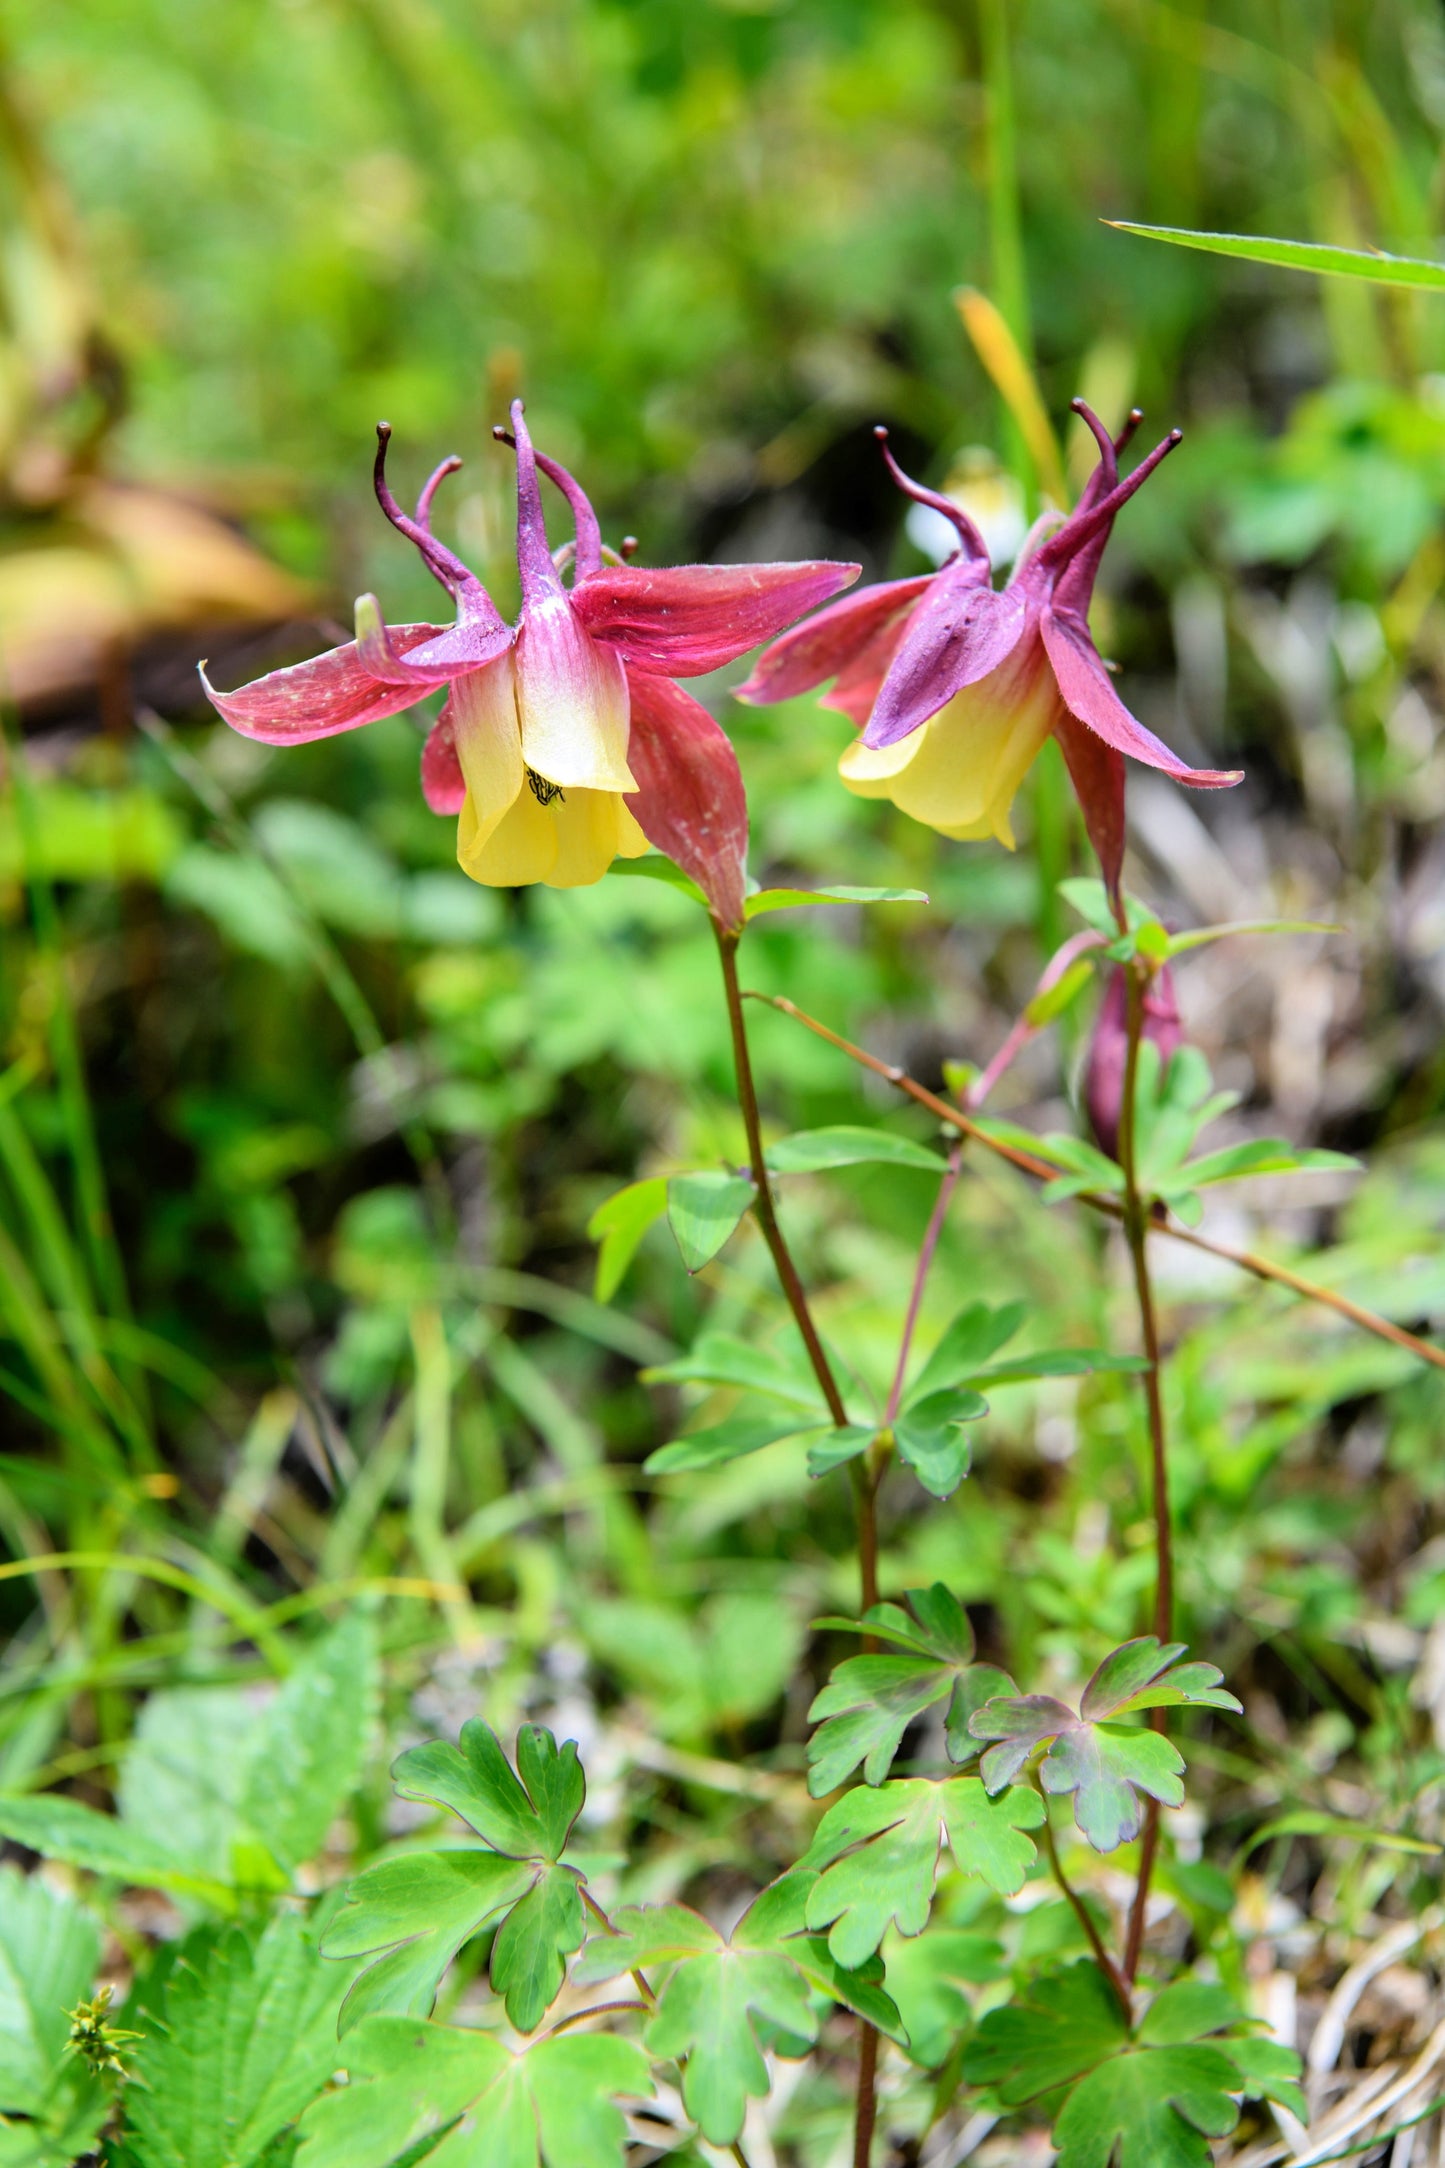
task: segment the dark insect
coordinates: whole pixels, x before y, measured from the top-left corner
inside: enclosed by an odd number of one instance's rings
[[[527,784],[538,803],[544,808],[556,801],[565,802],[564,792],[560,786],[541,776],[528,766],[525,771]]]

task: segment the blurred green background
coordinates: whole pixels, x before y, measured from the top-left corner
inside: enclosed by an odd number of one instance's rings
[[[1279,1250],[1323,1244],[1331,1282],[1424,1330],[1444,1323],[1445,306],[1168,250],[1109,230],[1108,216],[1436,253],[1445,213],[1445,15],[1425,0],[273,0],[6,0],[0,95],[0,645],[10,697],[8,795],[0,806],[0,1547],[90,1558],[0,1582],[12,1660],[0,1703],[0,1786],[107,1797],[142,1695],[190,1678],[248,1680],[274,1661],[203,1605],[124,1571],[140,1555],[301,1613],[364,1581],[384,1604],[391,1736],[468,1714],[557,1716],[599,1757],[602,1833],[660,1890],[787,1852],[765,1805],[707,1787],[718,1752],[797,1772],[809,1689],[787,1684],[811,1614],[852,1601],[848,1497],[779,1447],[711,1477],[643,1477],[683,1402],[636,1376],[711,1324],[764,1335],[777,1309],[754,1237],[691,1282],[659,1229],[611,1306],[593,1302],[589,1212],[627,1179],[741,1153],[711,945],[682,898],[644,881],[505,896],[469,886],[416,787],[421,715],[288,753],[233,738],[196,698],[198,656],[224,686],[333,642],[363,588],[397,618],[432,613],[435,591],[370,501],[371,426],[387,416],[402,495],[455,450],[440,526],[511,605],[509,462],[489,438],[511,395],[644,560],[847,555],[874,577],[926,565],[871,441],[880,419],[915,472],[988,501],[1003,533],[1037,503],[1041,478],[963,330],[954,289],[983,289],[1032,359],[1076,489],[1088,464],[1065,422],[1075,392],[1188,434],[1117,530],[1095,620],[1131,707],[1189,758],[1248,770],[1242,790],[1206,802],[1136,773],[1130,881],[1176,924],[1283,913],[1339,921],[1341,935],[1209,949],[1179,973],[1185,1023],[1242,1103],[1229,1128],[1362,1151],[1365,1175],[1250,1188],[1215,1225]],[[1439,1380],[1267,1291],[1163,1259],[1188,1634],[1246,1697],[1246,1724],[1205,1769],[1219,1857],[1266,1811],[1299,1804],[1439,1834],[1445,1724]],[[1087,860],[1056,762],[1043,760],[1020,815],[1020,852],[948,844],[835,782],[846,726],[807,703],[753,713],[704,687],[743,755],[759,878],[920,886],[930,904],[771,917],[747,941],[744,972],[935,1083],[945,1059],[987,1060],[1070,920],[1054,884]],[[1126,1380],[1001,1394],[971,1481],[946,1508],[887,1493],[886,1581],[945,1576],[971,1604],[989,1656],[1065,1682],[1138,1624],[1146,1583],[1141,1416]],[[981,1166],[959,1192],[927,1329],[973,1294],[1028,1297],[1042,1342],[1130,1340],[1128,1293],[1098,1232]],[[884,1375],[929,1195],[912,1175],[797,1182],[785,1202],[829,1329]],[[1411,1861],[1294,1838],[1254,1862],[1320,1937],[1380,1904]],[[820,1044],[767,1015],[756,1042],[770,1120],[904,1120]],[[998,1107],[1040,1127],[1067,1127],[1078,1024],[1031,1050]],[[1227,1930],[1262,1978],[1280,1964],[1265,1896]],[[440,1605],[392,1585],[402,1574],[466,1589]]]

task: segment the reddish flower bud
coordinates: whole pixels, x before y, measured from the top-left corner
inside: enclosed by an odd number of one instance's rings
[[[1121,965],[1111,974],[1091,1037],[1084,1078],[1084,1102],[1097,1142],[1108,1155],[1117,1159],[1128,1050],[1128,975]],[[1145,987],[1141,1039],[1155,1045],[1165,1066],[1184,1039],[1170,970],[1162,965]]]

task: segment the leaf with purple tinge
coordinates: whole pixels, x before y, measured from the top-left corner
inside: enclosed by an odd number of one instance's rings
[[[1076,1824],[1096,1850],[1108,1852],[1138,1835],[1142,1814],[1141,1793],[1171,1807],[1182,1803],[1183,1757],[1158,1733],[1105,1721],[1156,1707],[1191,1705],[1239,1711],[1240,1703],[1220,1685],[1220,1671],[1208,1663],[1179,1664],[1185,1646],[1142,1637],[1111,1652],[1085,1687],[1079,1713],[1049,1695],[1001,1697],[976,1710],[968,1725],[973,1738],[987,1744],[979,1770],[991,1793],[1017,1778],[1036,1750],[1045,1748],[1038,1779],[1048,1794],[1074,1796]]]

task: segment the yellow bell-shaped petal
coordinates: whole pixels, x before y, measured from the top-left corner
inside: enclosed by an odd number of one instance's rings
[[[1010,849],[1015,847],[1009,815],[1014,795],[1056,722],[1063,705],[1039,640],[1025,639],[1003,665],[975,684],[964,688],[924,724],[890,747],[874,750],[857,741],[845,751],[838,766],[842,780],[858,796],[887,798],[912,817],[959,841],[993,836]]]
[[[638,787],[628,767],[629,703],[624,666],[615,650],[593,639],[575,618],[569,598],[563,593],[525,609],[515,644],[516,697],[523,760],[530,769],[564,788],[625,792]]]
[[[650,847],[618,790],[563,785],[537,772],[524,757],[522,725],[518,710],[518,673],[511,654],[456,682],[451,699],[456,749],[468,790],[458,824],[458,859],[463,871],[483,885],[518,886],[538,883],[561,888],[588,885],[603,877],[615,856],[640,856]]]

